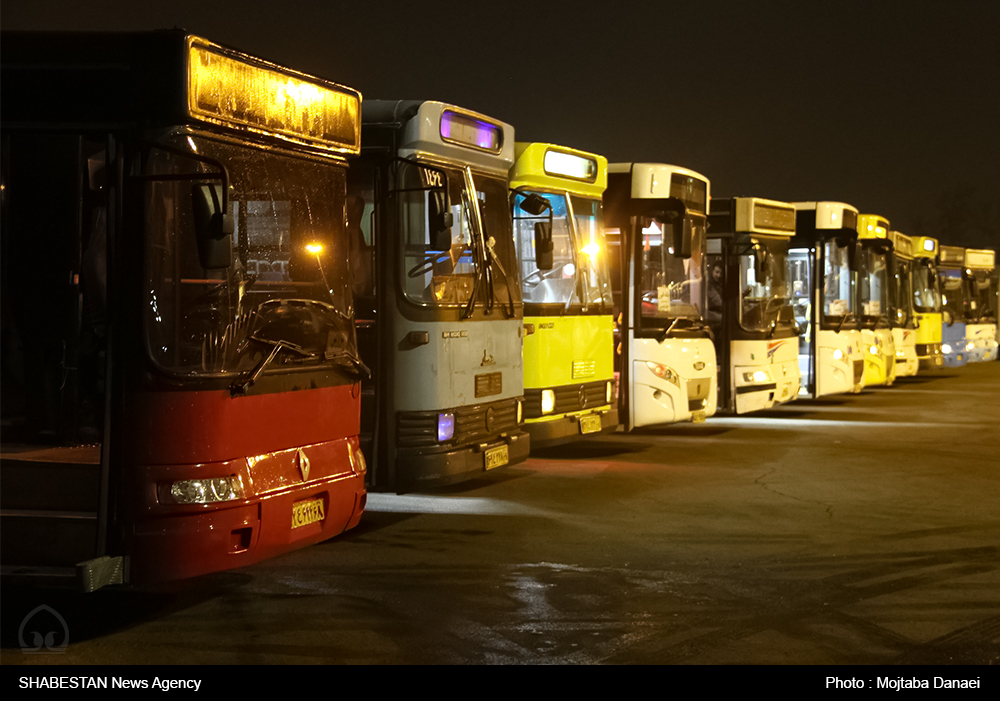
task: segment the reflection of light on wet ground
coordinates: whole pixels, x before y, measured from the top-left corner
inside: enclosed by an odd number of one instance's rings
[[[379,494],[368,493],[365,510],[371,512],[484,515],[544,515],[544,512],[534,508],[502,500],[486,498],[414,495]]]
[[[989,424],[951,423],[941,422],[866,421],[846,421],[819,419],[785,418],[768,418],[747,416],[749,417],[712,417],[707,420],[714,425],[736,427],[763,427],[787,429],[792,428],[817,427],[849,427],[854,428],[861,427],[884,428],[921,428],[938,429],[949,426],[960,427],[964,429],[993,427]]]

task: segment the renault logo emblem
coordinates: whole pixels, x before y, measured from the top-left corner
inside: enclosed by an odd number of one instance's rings
[[[299,448],[298,451],[298,464],[303,481],[307,481],[309,479],[310,467],[310,461],[303,449]]]

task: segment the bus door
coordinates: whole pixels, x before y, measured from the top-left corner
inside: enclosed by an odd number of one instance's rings
[[[789,250],[788,265],[788,276],[795,322],[801,330],[798,342],[798,359],[800,374],[803,379],[800,391],[816,396],[816,351],[815,347],[816,333],[812,304],[814,285],[815,256],[816,248],[797,248]]]
[[[93,563],[84,570],[87,590],[123,580],[122,560],[105,558],[107,551],[110,462],[108,387],[117,371],[112,359],[109,272],[114,230],[108,216],[120,192],[108,154],[115,141],[109,137],[21,132],[3,136],[2,211],[2,282],[3,374],[2,532],[3,573],[46,573],[73,583],[76,563]]]

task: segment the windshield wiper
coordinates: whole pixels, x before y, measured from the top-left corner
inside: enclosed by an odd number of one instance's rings
[[[244,394],[248,388],[254,384],[263,371],[278,355],[280,351],[285,350],[294,352],[305,358],[316,358],[317,354],[306,351],[299,345],[283,340],[274,341],[251,335],[242,343],[241,352],[248,342],[253,341],[272,346],[272,351],[253,368],[233,381],[230,386],[231,394]]]
[[[332,351],[327,350],[324,354],[324,359],[328,361],[338,361],[345,360],[349,362],[352,370],[359,378],[366,379],[371,379],[371,371],[358,356],[348,350]]]
[[[661,343],[665,341],[680,321],[686,317],[675,317],[671,324],[665,329],[658,338],[658,342]]]

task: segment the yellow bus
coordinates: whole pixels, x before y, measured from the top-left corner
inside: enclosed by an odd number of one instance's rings
[[[865,362],[865,385],[890,385],[895,381],[896,355],[891,323],[889,266],[891,261],[892,241],[888,238],[889,223],[885,218],[871,214],[859,214],[856,226],[859,238],[859,261],[858,307],[861,324],[861,339]]]
[[[966,249],[965,254],[966,273],[969,289],[969,305],[967,313],[966,340],[971,347],[969,351],[970,362],[976,362],[996,360],[998,355],[997,328],[997,280],[995,260],[996,251],[979,249]]]
[[[517,143],[510,178],[514,232],[524,307],[523,365],[525,426],[535,447],[560,443],[583,435],[614,431],[618,423],[617,409],[612,405],[614,377],[612,295],[601,199],[607,184],[607,160],[603,156],[545,143]]]
[[[914,240],[913,253],[914,257],[911,275],[911,285],[916,333],[916,348],[921,370],[935,370],[943,368],[941,295],[937,272],[938,252],[938,241],[930,237],[919,237]]]
[[[911,287],[911,272],[913,268],[913,239],[897,231],[890,231],[889,238],[893,244],[891,260],[890,283],[892,332],[895,351],[895,371],[897,377],[917,375],[919,368],[919,362],[916,349],[916,334]]]

